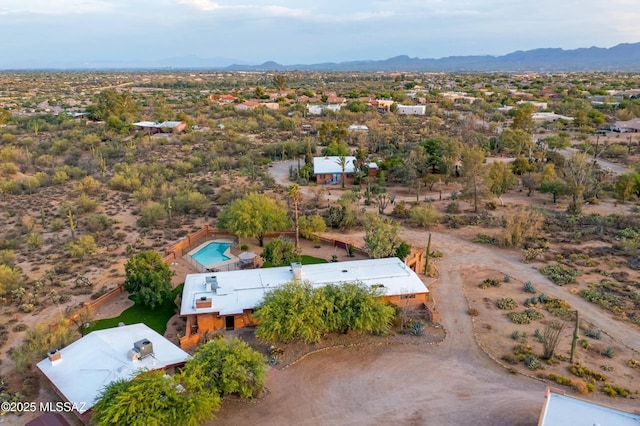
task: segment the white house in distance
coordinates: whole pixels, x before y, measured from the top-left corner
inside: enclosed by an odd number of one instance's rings
[[[190,274],[186,276],[182,296],[180,315],[187,318],[185,337],[187,340],[192,335],[224,329],[233,329],[255,324],[251,315],[266,293],[294,280],[309,282],[312,286],[317,287],[333,284],[360,282],[367,286],[379,288],[385,300],[397,305],[426,303],[429,291],[417,274],[398,258],[383,258],[331,263],[304,265],[295,263],[290,266],[231,271],[225,272]]]
[[[426,111],[426,106],[424,105],[404,105],[398,104],[397,113],[400,115],[425,115]]]
[[[96,398],[105,386],[118,379],[131,379],[142,370],[169,370],[183,365],[190,356],[184,351],[155,331],[144,324],[135,324],[94,331],[62,349],[49,352],[48,357],[37,364],[37,368],[45,375],[59,395],[66,401],[72,403],[77,410],[76,414],[86,423],[91,418],[90,410],[96,402]]]
[[[555,122],[561,119],[571,122],[574,121],[574,118],[554,113],[555,112],[537,112],[532,114],[532,118],[536,123],[545,122]]]
[[[163,133],[179,133],[185,130],[187,123],[183,121],[171,121],[157,122],[144,121],[133,123],[138,129],[150,134]]]
[[[615,132],[626,133],[636,133],[640,132],[640,118],[636,118],[626,121],[619,121],[615,122],[615,124],[611,126],[611,130]]]

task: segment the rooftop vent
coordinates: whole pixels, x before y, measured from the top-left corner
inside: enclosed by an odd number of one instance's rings
[[[205,282],[206,282],[205,286],[206,288],[207,284],[210,286],[210,290],[215,293],[217,292],[217,290],[219,287],[216,276],[205,277]]]
[[[139,355],[139,359],[143,359],[148,356],[153,354],[153,346],[151,342],[147,339],[143,339],[134,343],[134,347],[133,350],[137,352]]]

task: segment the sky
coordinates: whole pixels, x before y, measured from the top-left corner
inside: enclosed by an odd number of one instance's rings
[[[271,60],[286,65],[388,58],[400,55],[423,58],[436,58],[465,55],[502,55],[515,51],[549,47],[571,49],[582,47],[611,47],[619,43],[640,42],[640,9],[636,0],[537,0],[387,0],[375,1],[353,0],[16,0],[0,0],[0,68],[40,67],[58,64],[132,63],[190,56],[210,59],[215,62],[258,64]]]

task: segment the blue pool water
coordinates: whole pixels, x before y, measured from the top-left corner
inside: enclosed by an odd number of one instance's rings
[[[230,257],[224,255],[224,253],[231,245],[231,243],[217,242],[212,242],[207,245],[191,256],[197,261],[197,262],[204,266],[208,266],[217,263],[225,261],[230,259]]]

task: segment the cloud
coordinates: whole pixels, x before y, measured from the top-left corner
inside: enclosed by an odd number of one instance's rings
[[[214,1],[208,0],[180,0],[178,4],[184,4],[193,7],[202,11],[208,12],[220,9],[222,6],[218,3]]]
[[[2,0],[0,7],[0,15],[20,14],[27,13],[34,14],[57,15],[100,13],[111,10],[113,6],[109,1],[101,0]]]

